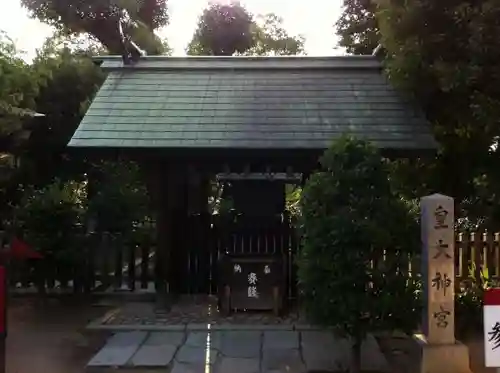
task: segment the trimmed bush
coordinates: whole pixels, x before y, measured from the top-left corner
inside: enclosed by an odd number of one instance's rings
[[[396,330],[411,332],[418,324],[420,310],[416,284],[407,273],[408,256],[419,250],[419,227],[407,204],[393,192],[389,178],[389,167],[376,148],[365,142],[348,137],[343,137],[333,143],[320,160],[321,170],[310,177],[305,186],[301,198],[303,246],[298,257],[298,273],[305,310],[312,322],[333,327],[341,335],[353,337],[353,351],[351,373],[359,372],[361,343],[368,333],[379,331]]]

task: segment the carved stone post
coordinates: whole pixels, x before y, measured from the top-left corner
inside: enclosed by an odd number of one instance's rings
[[[454,246],[455,242],[454,227],[454,203],[453,198],[438,194],[421,198],[421,227],[422,253],[422,270],[424,305],[423,320],[423,335],[415,336],[422,349],[420,373],[461,373],[470,372],[468,348],[456,341],[454,326],[454,292],[455,270]]]

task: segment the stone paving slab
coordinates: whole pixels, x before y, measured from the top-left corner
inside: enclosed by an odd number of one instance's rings
[[[299,332],[293,331],[265,331],[263,334],[263,350],[272,349],[299,349]]]
[[[223,357],[219,365],[215,371],[215,373],[260,373],[260,363],[258,358],[237,358]]]
[[[302,332],[302,355],[305,363],[308,370],[322,370],[343,371],[349,366],[351,353],[351,343],[348,339],[335,337],[332,332],[323,332],[312,331],[308,332]],[[387,369],[389,365],[385,357],[382,353],[376,340],[373,335],[369,335],[362,345],[361,350],[361,370],[383,371]]]
[[[299,348],[295,349],[263,349],[262,362],[261,366],[263,373],[276,372],[299,373],[306,373],[306,368],[301,358]]]
[[[308,370],[324,370],[337,371],[345,369],[344,362],[346,354],[350,354],[347,340],[339,339],[335,338],[332,332],[306,331],[302,332],[301,339],[302,355],[306,366]]]
[[[139,367],[167,367],[171,362],[177,350],[177,346],[169,345],[142,345],[139,349],[132,357],[130,363],[132,366]]]
[[[127,363],[147,337],[147,333],[142,331],[118,333],[109,339],[106,344],[90,361],[86,366],[93,367],[108,367],[123,366]]]
[[[208,346],[208,362],[211,366],[211,373],[229,373],[238,363],[242,364],[233,372],[238,373],[253,372],[256,363],[261,373],[303,373],[316,370],[340,371],[348,366],[350,357],[351,345],[349,340],[335,337],[331,331],[305,331],[301,332],[280,330],[274,331],[248,331],[235,330],[211,332],[202,331],[190,332],[156,332],[148,333],[141,331],[116,333],[91,360],[88,365],[89,368],[122,367],[136,368],[143,367],[148,369],[155,368],[172,369],[171,373],[205,373]],[[371,334],[362,345],[362,369],[383,371],[388,368],[388,364],[375,339]]]
[[[130,361],[130,365],[137,367],[165,367],[170,364],[178,348],[184,341],[185,337],[184,333],[176,332],[152,332],[132,357]]]
[[[185,336],[185,332],[177,332],[151,332],[146,340],[145,339],[144,345],[154,346],[169,345],[176,346],[180,346],[184,342]]]
[[[201,365],[182,363],[175,362],[172,369],[169,373],[205,373],[206,369],[205,365]],[[212,373],[211,370],[210,373]]]
[[[207,332],[193,331],[188,333],[186,340],[185,345],[189,346],[198,347],[205,347],[212,348],[217,350],[221,350],[221,342],[222,332]]]
[[[175,358],[176,362],[187,364],[198,365],[202,365],[208,363],[213,365],[216,359],[218,355],[218,351],[214,349],[208,349],[205,347],[196,347],[185,345],[183,345],[176,354]]]
[[[261,344],[261,332],[251,331],[228,331],[226,332],[222,332],[221,341],[221,354],[226,357],[237,358],[257,358],[260,356]]]

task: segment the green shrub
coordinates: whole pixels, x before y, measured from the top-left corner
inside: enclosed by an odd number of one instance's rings
[[[492,282],[487,268],[482,268],[476,275],[476,265],[472,262],[467,280],[455,297],[455,327],[456,333],[459,338],[464,338],[470,335],[476,335],[483,332],[483,299],[485,290],[497,285]]]
[[[408,256],[419,250],[419,231],[418,224],[408,207],[391,189],[388,165],[376,149],[367,143],[347,137],[335,141],[321,159],[321,170],[310,177],[304,188],[301,199],[303,246],[298,257],[298,273],[305,310],[311,321],[333,327],[338,333],[351,336],[353,341],[352,373],[359,371],[361,341],[371,332],[396,329],[409,332],[417,326],[420,316],[416,285],[406,273],[397,269],[403,268]],[[387,257],[381,264],[385,249]]]
[[[50,278],[64,282],[70,278],[73,271],[80,270],[85,257],[81,218],[83,209],[82,205],[83,187],[75,183],[64,183],[57,180],[51,184],[39,189],[28,188],[20,203],[15,209],[15,229],[30,246],[43,255],[43,259],[36,262],[36,276],[40,281],[44,278]]]

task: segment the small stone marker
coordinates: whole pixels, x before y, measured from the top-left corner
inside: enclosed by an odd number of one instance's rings
[[[484,323],[484,338],[485,360],[485,367],[491,367],[500,368],[500,289],[489,289],[485,292],[484,299],[483,319]],[[499,368],[496,372],[500,372]]]
[[[435,194],[421,198],[421,230],[422,252],[422,272],[424,296],[423,329],[424,335],[414,336],[422,349],[420,372],[425,373],[461,373],[470,372],[468,348],[455,340],[454,311],[455,261],[454,206],[453,198],[438,194]]]

